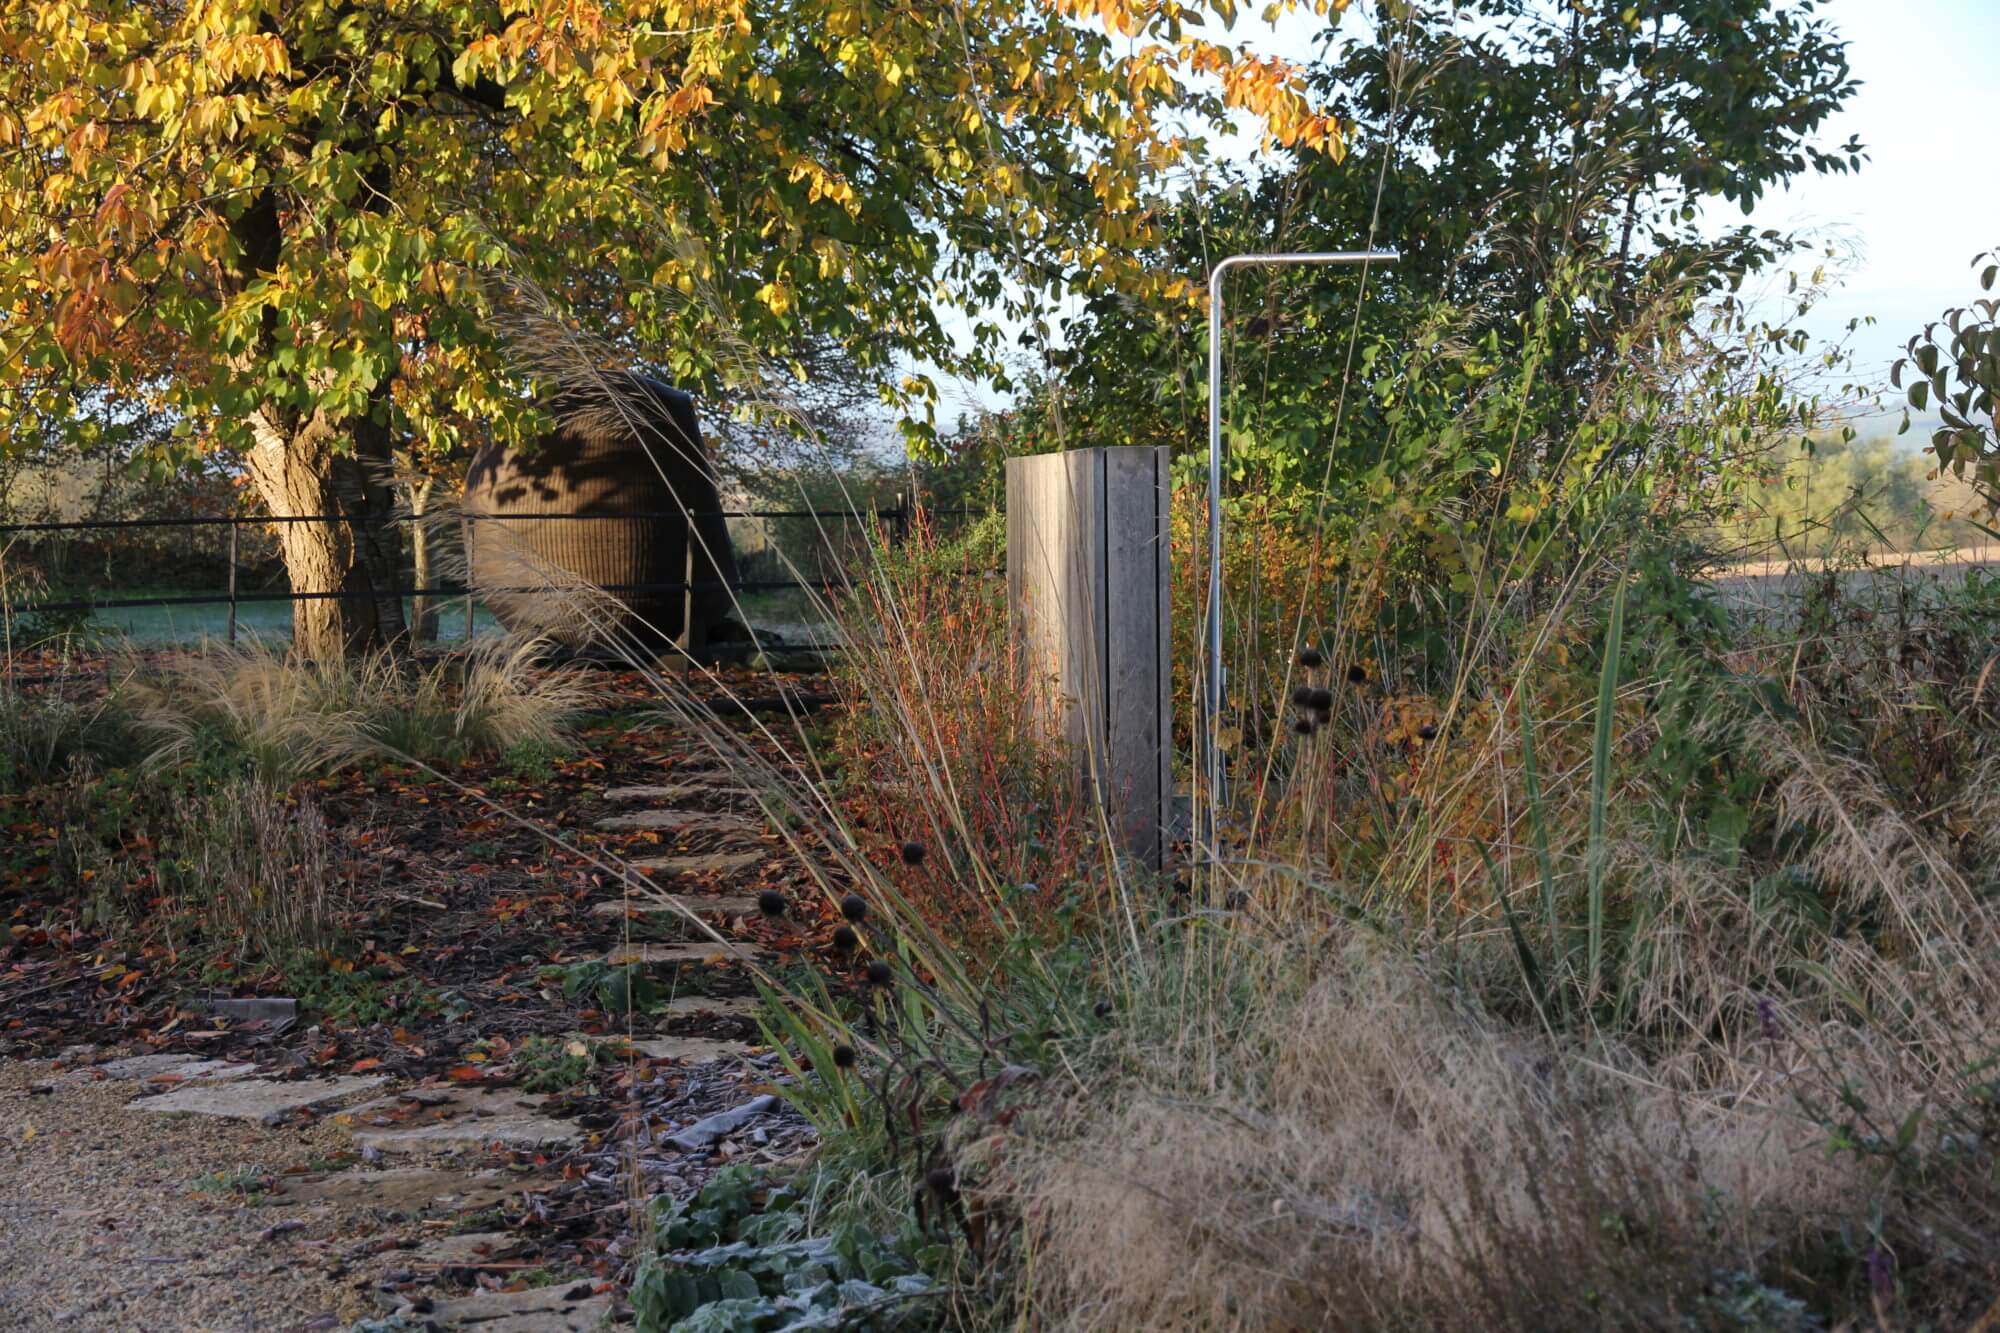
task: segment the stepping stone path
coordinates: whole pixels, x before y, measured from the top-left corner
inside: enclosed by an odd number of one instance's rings
[[[724,1060],[739,1059],[751,1054],[752,1048],[746,1043],[724,1039],[697,1037],[665,1037],[632,1041],[633,1047],[651,1059],[671,1060],[685,1064],[706,1064]]]
[[[759,1012],[760,1004],[754,997],[736,996],[682,995],[671,1000],[666,1007],[671,1015],[713,1014],[720,1017],[749,1019]]]
[[[182,1053],[168,1053],[129,1057],[74,1071],[69,1077],[74,1080],[89,1080],[101,1077],[122,1081],[135,1080],[179,1083],[190,1082],[215,1082],[249,1076],[257,1071],[256,1064],[203,1058]]]
[[[771,951],[751,944],[706,942],[681,943],[638,943],[616,946],[607,955],[605,961],[608,966],[712,964],[730,962],[768,962],[777,957]]]
[[[621,1314],[618,1294],[599,1282],[582,1280],[513,1292],[483,1290],[443,1299],[436,1290],[462,1288],[467,1269],[506,1282],[544,1250],[537,1238],[494,1230],[495,1221],[519,1211],[523,1191],[548,1191],[548,1176],[484,1166],[484,1155],[496,1146],[583,1161],[593,1173],[615,1173],[629,1144],[546,1109],[554,1099],[506,1086],[421,1086],[394,1091],[384,1074],[284,1079],[245,1061],[168,1053],[139,1055],[71,1070],[55,1081],[58,1088],[118,1082],[134,1085],[127,1113],[217,1117],[347,1136],[361,1156],[352,1166],[270,1177],[255,1202],[279,1217],[264,1240],[334,1231],[352,1248],[340,1255],[382,1312],[409,1328],[482,1330],[486,1333],[557,1333],[606,1327]],[[656,1035],[633,1041],[637,1053],[678,1067],[652,1084],[690,1098],[642,1142],[655,1188],[688,1189],[713,1162],[741,1151],[795,1151],[807,1130],[768,1090],[779,1066],[748,1042],[703,1035]],[[724,878],[747,874],[771,859],[768,848],[741,845],[765,830],[755,816],[674,806],[690,798],[743,800],[753,795],[717,771],[712,780],[611,788],[603,797],[627,811],[597,822],[602,832],[712,833],[738,846],[660,856],[634,863],[650,874]],[[774,953],[751,943],[698,942],[621,945],[605,961],[686,968],[772,961]],[[756,914],[757,898],[738,892],[629,900],[635,914],[656,921],[684,910],[710,920]],[[665,1016],[675,1029],[696,1016],[744,1023],[756,1015],[760,1002],[748,996],[712,996],[679,984]],[[291,1001],[225,999],[209,1006],[224,1023],[288,1027],[299,1018]],[[599,920],[624,916],[629,903],[622,899],[592,905]],[[476,1229],[439,1235],[455,1224]]]
[[[683,809],[653,809],[604,818],[597,821],[594,828],[607,832],[671,832],[708,831],[722,834],[754,836],[762,830],[762,823],[734,813]]]
[[[613,1310],[611,1293],[595,1293],[592,1284],[586,1282],[511,1293],[482,1292],[462,1298],[438,1302],[427,1312],[412,1311],[406,1316],[413,1328],[437,1327],[478,1329],[491,1333],[567,1333],[604,1328]]]
[[[174,1112],[277,1123],[300,1111],[323,1107],[377,1087],[387,1081],[383,1076],[349,1076],[325,1080],[310,1079],[286,1081],[238,1076],[187,1085],[166,1093],[140,1097],[130,1104],[132,1109],[159,1113]]]
[[[728,787],[691,783],[675,783],[660,785],[638,785],[609,788],[602,794],[605,800],[612,803],[626,804],[644,801],[674,801],[706,791],[731,791]]]
[[[737,873],[763,864],[768,858],[766,851],[759,850],[664,856],[635,859],[628,864],[644,873],[664,875],[694,875],[714,873]]]
[[[542,1097],[512,1089],[425,1090],[419,1095],[392,1096],[351,1109],[341,1117],[355,1126],[354,1143],[365,1153],[401,1154],[481,1150],[496,1144],[511,1148],[532,1149],[575,1142],[583,1133],[576,1121],[554,1118],[541,1112]]]
[[[339,1207],[362,1207],[382,1212],[467,1211],[494,1204],[520,1191],[524,1182],[518,1177],[502,1171],[467,1171],[422,1167],[389,1167],[371,1171],[357,1167],[317,1179],[282,1182],[273,1198],[273,1205],[282,1207],[323,1203]]]
[[[688,913],[704,916],[742,917],[759,914],[758,898],[747,895],[724,896],[669,895],[664,899],[649,896],[597,904],[592,908],[593,914],[610,917],[623,917],[629,908],[631,913],[640,916],[683,917]]]

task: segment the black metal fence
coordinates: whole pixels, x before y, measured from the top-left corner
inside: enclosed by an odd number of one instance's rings
[[[409,585],[387,590],[364,589],[317,592],[246,590],[240,586],[239,572],[245,568],[238,537],[246,529],[265,529],[291,523],[349,523],[344,515],[255,515],[251,516],[182,516],[124,519],[91,519],[0,524],[0,561],[16,539],[138,530],[227,528],[226,587],[218,591],[138,597],[25,598],[7,609],[22,615],[86,615],[122,609],[228,606],[226,637],[235,642],[239,608],[247,604],[381,598],[465,599],[465,637],[471,638],[476,600],[484,594],[533,595],[566,591],[549,585],[498,587],[452,582],[416,587],[411,551],[404,551]],[[697,513],[577,512],[393,516],[389,524],[405,528],[420,524],[464,530],[478,522],[725,519],[775,521],[865,523],[893,546],[906,542],[919,510],[900,493],[893,507],[862,509],[747,509]],[[823,578],[738,578],[730,588],[738,594],[837,587],[841,579],[831,574]],[[692,586],[683,580],[608,586],[599,590],[616,593],[687,593]],[[927,519],[969,516],[978,510],[921,510]]]

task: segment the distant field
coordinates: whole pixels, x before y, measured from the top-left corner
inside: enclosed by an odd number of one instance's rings
[[[1960,585],[1975,570],[2000,577],[2000,544],[1990,544],[1943,553],[1880,553],[1869,556],[1866,566],[1817,558],[1746,563],[1716,570],[1712,581],[1727,603],[1744,610],[1770,609],[1792,603],[1810,581],[1823,577],[1831,564],[1844,588],[1851,590],[1889,575],[1904,581],[1919,581],[1939,590]]]

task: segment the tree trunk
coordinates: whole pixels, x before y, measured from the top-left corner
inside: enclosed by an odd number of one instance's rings
[[[342,449],[334,428],[317,416],[296,429],[286,430],[269,414],[260,411],[252,423],[256,441],[246,460],[249,473],[273,517],[310,516],[316,521],[278,523],[277,533],[292,592],[307,595],[293,604],[293,650],[304,658],[322,659],[403,647],[407,636],[400,595],[400,561],[389,472],[390,454],[388,429],[364,418],[350,423],[350,448]]]

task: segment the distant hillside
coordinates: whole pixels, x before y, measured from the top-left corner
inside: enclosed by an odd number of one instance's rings
[[[1786,453],[1773,452],[1766,477],[1737,495],[1733,513],[1716,531],[1719,544],[1748,558],[1825,555],[1833,551],[1864,548],[1911,551],[1974,546],[1994,540],[2000,521],[1973,487],[1948,475],[1932,477],[1936,459],[1920,450],[1924,437],[1915,425],[1907,435],[1877,434],[1845,444],[1836,439],[1817,442],[1810,452],[1795,447]]]

